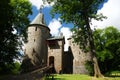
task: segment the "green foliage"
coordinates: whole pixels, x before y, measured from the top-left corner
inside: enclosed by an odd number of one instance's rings
[[[93,65],[92,61],[86,61],[85,66],[85,67],[88,71],[90,75],[93,75],[94,73]]]
[[[109,27],[108,27],[104,29],[99,29],[95,31],[94,32],[94,39],[97,53],[97,57],[99,61],[100,65],[101,68],[104,73],[107,72],[108,72],[112,70],[120,70],[120,65],[119,67],[120,61],[120,54],[119,56],[120,52],[120,44],[119,46],[120,42],[120,32],[115,28],[111,26]]]
[[[14,15],[13,17],[14,17],[13,21],[13,25],[16,30],[17,30],[18,34],[22,36],[22,37],[26,39],[27,37],[27,35],[26,30],[29,24],[29,23],[28,15],[31,14],[32,14],[31,7],[31,3],[28,2],[28,0],[11,0],[10,4],[13,8],[13,11],[12,11]]]
[[[19,51],[21,44],[20,37],[22,36],[25,40],[26,36],[26,30],[25,30],[27,26],[29,23],[28,16],[31,12],[31,4],[27,1],[29,0],[5,0],[0,2],[0,15],[2,15],[0,20],[0,35],[1,33],[0,38],[0,72],[6,72],[6,73],[10,72],[13,67],[12,65],[15,63],[13,63],[15,58],[18,58],[19,54],[19,53],[18,49]],[[17,34],[13,33],[14,29],[18,30],[17,31]]]
[[[78,30],[77,28],[73,28],[72,30],[74,34],[72,36],[74,40],[73,42],[77,43],[77,44],[81,46],[79,46],[81,50],[82,48],[84,52],[88,52],[89,50],[88,41],[87,37],[88,38],[87,32],[86,34],[82,31],[84,30]]]
[[[52,16],[54,17],[55,14],[60,14],[61,22],[72,23],[74,24],[74,28],[72,29],[74,41],[75,42],[80,45],[80,48],[84,49],[85,52],[91,49],[87,49],[91,46],[88,46],[89,39],[87,38],[89,38],[93,35],[92,34],[89,23],[90,23],[91,19],[93,18],[97,20],[102,20],[103,18],[107,18],[101,14],[98,15],[96,14],[98,9],[101,3],[102,5],[104,2],[104,0],[84,0],[86,1],[82,0],[57,0],[57,3],[56,1],[54,6],[53,4],[53,7],[51,11]],[[53,0],[48,0],[51,1],[55,1]],[[44,1],[46,0],[42,0]]]
[[[16,55],[18,48],[15,46],[18,46],[17,42],[18,44],[17,39],[18,39],[17,35],[12,33],[13,29],[12,25],[12,21],[11,18],[13,18],[13,15],[11,10],[12,8],[9,4],[10,1],[9,0],[3,1],[3,3],[0,2],[1,6],[0,5],[0,10],[3,12],[0,12],[1,16],[3,13],[2,19],[0,21],[1,25],[0,23],[0,35],[1,33],[0,40],[0,62],[1,72],[3,68],[4,71],[5,67],[6,67],[7,72],[8,71],[10,70],[7,70],[7,66],[9,66],[6,64],[12,64],[13,60],[13,58],[15,58],[18,56]]]
[[[17,62],[14,63],[2,65],[5,67],[0,66],[1,69],[0,70],[1,73],[0,74],[17,74],[19,72],[20,64]]]
[[[12,73],[15,74],[21,73],[20,72],[20,63],[16,62],[14,62],[14,68],[12,69]]]

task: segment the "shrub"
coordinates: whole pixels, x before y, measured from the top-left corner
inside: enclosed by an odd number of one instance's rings
[[[85,67],[88,71],[90,75],[93,75],[94,73],[94,69],[93,62],[91,61],[86,61],[85,66]]]

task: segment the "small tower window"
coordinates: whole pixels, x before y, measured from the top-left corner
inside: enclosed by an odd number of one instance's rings
[[[34,41],[35,43],[35,38]]]
[[[37,27],[35,27],[35,31],[37,31]]]
[[[35,49],[33,47],[33,53],[36,53]]]

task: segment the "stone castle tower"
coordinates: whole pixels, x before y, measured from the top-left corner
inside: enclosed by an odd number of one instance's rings
[[[62,72],[63,73],[83,74],[89,73],[88,72],[85,67],[85,61],[90,60],[90,55],[91,54],[82,52],[82,51],[77,44],[73,43],[73,39],[71,38],[68,39],[69,43],[69,50],[66,52],[64,52],[64,48],[65,40],[63,36],[51,37],[50,34],[50,30],[44,23],[44,17],[42,13],[39,13],[32,22],[29,26],[28,29],[28,41],[25,45],[25,51],[24,49],[25,55],[24,59],[22,63],[22,64],[24,71],[30,71],[34,68],[39,67],[39,68],[41,67],[48,66],[52,64],[54,67],[55,72],[58,73]]]
[[[43,14],[41,13],[39,13],[31,23],[28,28],[28,41],[25,45],[25,51],[24,49],[25,55],[25,57],[26,55],[28,59],[29,57],[29,62],[31,65],[29,66],[38,66],[47,64],[47,54],[48,52],[46,40],[50,37],[50,30],[44,23]]]

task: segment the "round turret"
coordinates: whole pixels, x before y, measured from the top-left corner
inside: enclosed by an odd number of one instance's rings
[[[25,45],[25,54],[30,58],[31,62],[34,66],[39,65],[39,66],[42,65],[47,64],[47,51],[48,53],[46,41],[50,36],[50,29],[46,26],[45,26],[43,18],[43,14],[41,13],[39,13],[29,26],[28,29],[28,41]]]

